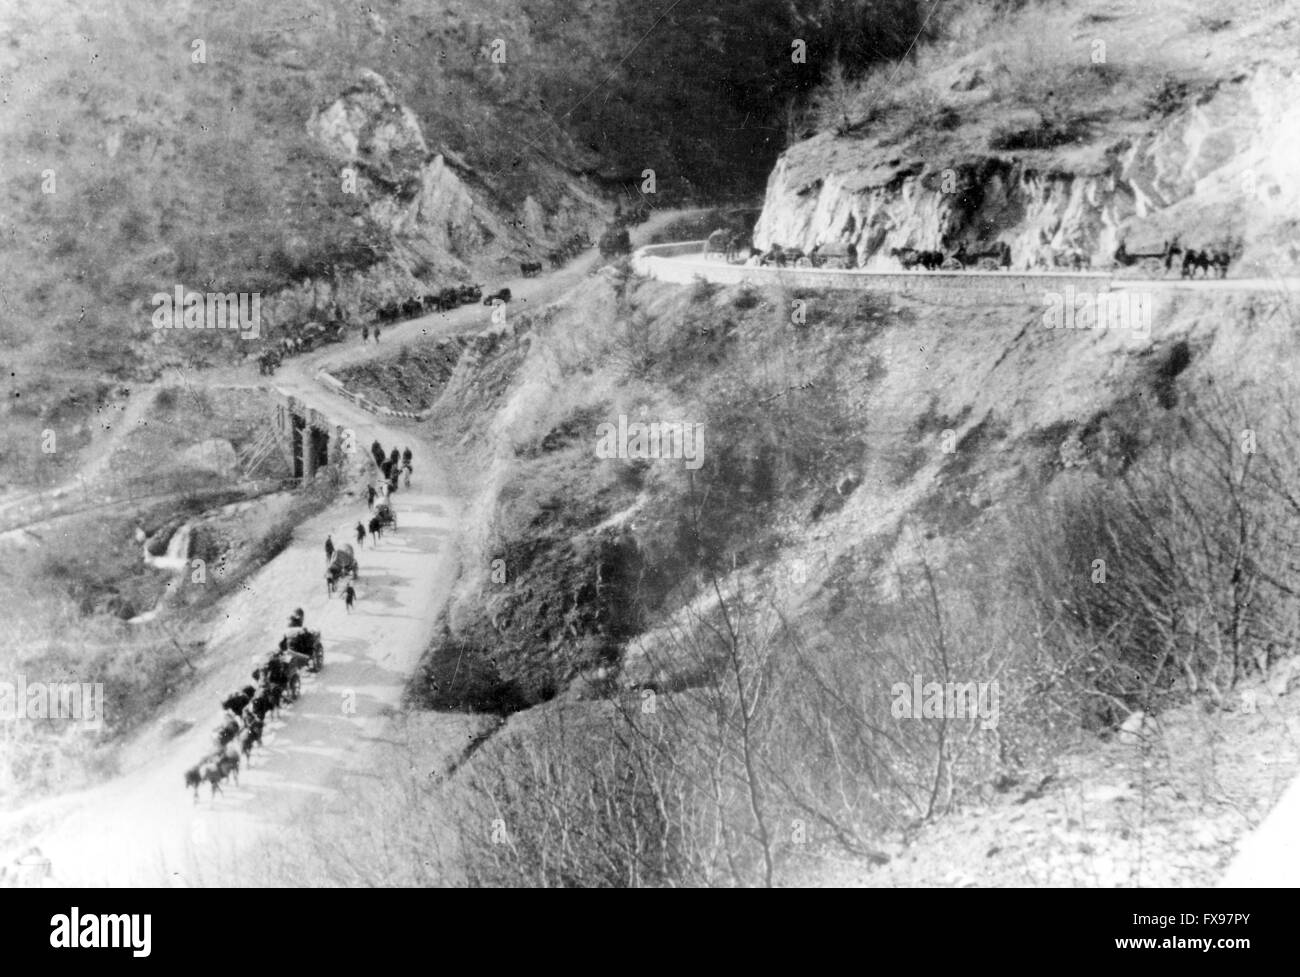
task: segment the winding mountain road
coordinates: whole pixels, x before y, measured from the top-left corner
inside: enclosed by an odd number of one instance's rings
[[[415,319],[386,328],[381,346],[337,345],[286,361],[270,384],[357,433],[357,444],[412,447],[417,477],[394,497],[400,529],[359,550],[358,606],[348,615],[340,598],[328,598],[323,580],[325,536],[355,544],[352,528],[367,512],[364,501],[342,500],[297,527],[291,544],[223,605],[223,619],[208,637],[199,680],[170,706],[169,715],[130,737],[120,752],[121,773],[96,786],[43,799],[0,814],[0,851],[21,851],[34,844],[50,862],[50,884],[66,886],[149,886],[230,884],[238,879],[238,855],[257,841],[290,830],[305,810],[320,811],[370,781],[376,752],[387,741],[391,711],[399,708],[407,680],[435,636],[436,622],[457,577],[461,503],[449,489],[434,449],[412,425],[372,415],[315,379],[321,369],[383,356],[400,343],[489,327],[491,310],[481,304]],[[268,654],[282,633],[290,610],[304,607],[307,626],[321,629],[326,655],[325,669],[305,679],[302,697],[265,731],[265,748],[255,751],[251,765],[213,799],[205,786],[197,804],[183,786],[183,772],[209,751],[221,699],[249,681],[254,656]],[[598,260],[593,251],[552,274],[502,283],[514,292],[514,308],[545,305],[582,280]],[[448,763],[456,761],[482,724],[481,717],[440,713],[433,726]],[[258,383],[255,363],[196,374],[201,384],[246,387]],[[641,239],[689,212],[661,212],[635,231]],[[170,737],[166,718],[194,724],[183,733]]]
[[[390,711],[399,707],[408,677],[435,636],[436,622],[458,574],[461,501],[450,491],[433,447],[410,425],[374,416],[315,380],[318,371],[382,355],[400,343],[488,327],[490,311],[480,305],[410,320],[387,328],[381,346],[335,346],[287,361],[270,383],[358,434],[358,444],[410,445],[416,456],[417,479],[395,497],[400,530],[359,550],[358,604],[353,615],[324,591],[324,535],[355,542],[350,530],[366,511],[364,503],[346,499],[299,526],[289,547],[259,571],[223,608],[224,617],[210,635],[198,682],[170,706],[170,717],[194,723],[184,734],[169,737],[165,723],[154,723],[122,744],[121,773],[94,787],[34,802],[0,815],[0,843],[6,851],[36,844],[50,861],[53,884],[99,886],[228,884],[236,877],[239,854],[257,841],[290,831],[305,811],[326,809],[370,781],[374,757],[390,733]],[[222,697],[247,682],[253,656],[270,650],[293,606],[304,607],[308,625],[322,630],[326,650],[326,668],[307,679],[302,697],[267,729],[266,741],[240,779],[211,800],[205,787],[197,804],[182,786],[182,773],[207,751]],[[1297,879],[1296,828],[1300,785],[1294,785],[1227,876],[1224,884],[1283,884],[1279,878]],[[514,309],[545,304],[582,279],[598,259],[590,254],[554,274],[504,283],[515,295]],[[477,717],[442,713],[433,722],[449,761],[456,759],[477,726]],[[246,386],[258,382],[253,364],[200,374],[202,382]],[[642,239],[685,213],[666,211],[636,230]],[[687,276],[710,277],[709,261],[683,259]],[[781,270],[743,269],[762,279]],[[1276,291],[1277,280],[1259,284]]]
[[[349,616],[340,599],[327,597],[323,581],[325,535],[355,542],[350,530],[366,511],[365,502],[343,501],[297,527],[292,544],[225,603],[223,619],[209,638],[200,681],[172,706],[171,716],[195,724],[181,736],[167,739],[164,724],[155,724],[123,748],[123,775],[91,789],[50,799],[0,818],[0,836],[21,835],[22,843],[39,845],[59,885],[190,885],[214,881],[236,852],[260,833],[286,829],[301,808],[342,792],[367,766],[368,745],[384,735],[388,710],[398,708],[406,680],[433,638],[435,621],[456,576],[459,502],[443,487],[431,448],[411,431],[395,431],[304,377],[305,365],[286,371],[277,384],[357,433],[359,442],[411,445],[421,476],[394,498],[400,530],[359,551],[358,605]],[[254,655],[270,652],[294,606],[304,607],[308,626],[321,629],[326,650],[326,668],[306,680],[302,697],[267,729],[265,749],[256,751],[240,782],[211,801],[205,788],[197,805],[182,787],[182,772],[207,752],[222,698],[248,682]],[[463,741],[464,717],[447,717],[448,742]]]

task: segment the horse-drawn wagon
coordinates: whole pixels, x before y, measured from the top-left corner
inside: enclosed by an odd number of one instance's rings
[[[375,508],[375,516],[381,529],[391,527],[397,529],[397,522],[395,513],[392,508],[391,504],[385,501],[377,504]]]
[[[300,671],[305,668],[310,672],[316,672],[323,668],[324,655],[320,632],[297,627],[288,630],[273,653],[259,664],[254,676],[267,684],[281,689],[286,700],[293,701],[299,696],[301,685]]]
[[[832,267],[832,263],[838,264],[841,268],[851,270],[857,267],[857,253],[856,248],[852,243],[834,242],[818,244],[808,255],[808,259],[814,268]]]
[[[326,571],[326,576],[328,591],[332,596],[339,578],[349,574],[353,580],[357,579],[359,567],[355,558],[353,547],[349,544],[343,544],[334,550],[330,563]]]
[[[1116,269],[1133,269],[1139,273],[1154,278],[1160,278],[1171,269],[1175,257],[1183,252],[1176,238],[1172,241],[1165,240],[1160,251],[1138,252],[1129,252],[1125,241],[1120,242],[1114,254],[1114,264]]]

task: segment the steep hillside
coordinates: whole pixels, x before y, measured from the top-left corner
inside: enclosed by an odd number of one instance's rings
[[[249,863],[256,882],[577,886],[826,884],[971,884],[1208,885],[1297,764],[1292,688],[1300,674],[1300,506],[1295,305],[1242,276],[1292,270],[1299,203],[1295,2],[1253,4],[1248,17],[1195,0],[1162,0],[1144,9],[1105,1],[739,3],[729,16],[750,27],[741,53],[715,5],[689,0],[663,11],[614,0],[569,12],[552,0],[403,6],[386,15],[318,2],[292,31],[281,22],[226,84],[285,86],[284,118],[244,121],[238,142],[274,155],[280,121],[299,133],[282,182],[322,213],[301,223],[269,188],[265,252],[197,237],[235,280],[266,280],[273,323],[335,307],[348,317],[442,277],[492,273],[606,214],[610,192],[665,159],[665,185],[686,196],[702,170],[735,171],[710,189],[721,199],[771,150],[778,92],[788,97],[787,134],[801,138],[772,163],[756,245],[854,244],[859,265],[893,267],[892,249],[1009,246],[1016,267],[1110,265],[1118,246],[1145,253],[1168,241],[1229,251],[1235,280],[1156,289],[1116,277],[1110,298],[1150,313],[1122,326],[1091,317],[1060,329],[1049,311],[1097,302],[1100,276],[852,276],[837,289],[799,287],[778,267],[745,286],[641,278],[642,258],[583,263],[519,284],[511,304],[412,323],[353,363],[340,353],[329,368],[357,393],[420,418],[386,419],[385,445],[408,431],[436,474],[420,492],[427,521],[393,549],[423,571],[439,602],[395,621],[430,645],[388,676],[406,690],[385,773]],[[499,22],[519,14],[527,71],[491,59]],[[743,207],[719,207],[657,231],[693,237],[710,222],[747,228]],[[435,36],[478,52],[418,70]],[[816,67],[791,75],[790,34],[807,30]],[[877,17],[893,26],[875,39],[899,64],[864,74]],[[203,269],[156,236],[167,276]],[[230,31],[265,14],[237,5],[212,22]],[[213,553],[234,552],[230,523],[204,529]],[[342,169],[359,178],[348,204],[331,204]],[[20,210],[15,233],[39,236],[36,212]],[[200,432],[245,443],[256,431],[247,429]],[[160,581],[145,573],[137,592],[155,598]],[[235,167],[206,189],[228,195]],[[84,201],[50,222],[85,218]],[[196,34],[178,13],[165,30]],[[299,393],[315,381],[295,366]]]
[[[428,429],[461,459],[471,525],[458,595],[411,691],[414,705],[495,712],[510,718],[446,779],[458,809],[459,860],[431,863],[426,876],[482,884],[749,884],[832,881],[876,884],[1209,884],[1281,788],[1296,761],[1288,740],[1299,605],[1288,580],[1297,539],[1293,310],[1285,297],[1254,289],[1161,291],[1143,328],[1052,328],[1043,311],[1051,292],[1028,283],[909,295],[805,289],[662,285],[615,267],[556,304],[475,338],[440,388]],[[1009,244],[1018,264],[1073,263],[1076,253],[1106,265],[1120,242],[1143,252],[1177,235],[1185,246],[1231,248],[1235,275],[1289,271],[1295,210],[1292,16],[1284,4],[1237,24],[1202,5],[1170,3],[1149,18],[1111,4],[963,4],[891,87],[890,73],[823,86],[818,105],[839,128],[789,148],[772,172],[756,244],[853,241],[864,264],[886,263],[889,247]],[[627,431],[641,423],[698,433],[655,454]],[[510,850],[487,843],[475,826],[491,815],[509,825]],[[402,837],[419,836],[415,809],[391,815]],[[954,714],[954,688],[974,697]],[[934,878],[951,849],[954,869]]]
[[[1296,239],[1300,184],[1291,161],[1300,149],[1300,84],[1294,54],[1300,39],[1300,12],[1293,3],[1251,4],[1233,11],[1203,0],[1165,0],[1140,6],[1093,0],[1085,3],[970,4],[947,24],[945,42],[923,49],[913,62],[879,69],[857,83],[838,79],[818,90],[820,134],[787,149],[771,175],[755,244],[809,246],[825,242],[853,242],[867,267],[896,267],[891,248],[953,249],[965,241],[975,251],[996,241],[1008,242],[1016,269],[1085,262],[1107,267],[1121,242],[1132,252],[1159,252],[1164,241],[1230,250],[1242,274],[1284,274],[1300,262]]]
[[[432,856],[419,880],[546,884],[845,882],[881,884],[994,883],[1206,884],[1268,804],[1240,803],[1285,781],[1231,766],[1287,741],[1251,744],[1249,731],[1273,721],[1262,704],[1296,647],[1294,599],[1280,583],[1298,532],[1286,488],[1300,461],[1289,442],[1293,321],[1270,295],[1178,296],[1158,305],[1150,332],[1044,329],[1041,302],[975,296],[961,305],[888,295],[679,287],[604,274],[552,305],[471,340],[446,382],[425,430],[452,454],[468,501],[460,586],[410,695],[416,707],[494,712],[509,720],[445,781],[461,852],[451,863]],[[1035,835],[1035,858],[985,861],[979,835],[954,871],[931,878],[953,836],[945,817],[1040,796],[1038,783],[1058,785],[1016,830]],[[967,718],[929,724],[898,719],[896,689],[916,679],[993,685],[996,697]],[[703,424],[699,458],[611,456],[601,446],[620,421]],[[1108,746],[1128,766],[1119,786],[1092,782],[1109,762],[1091,755],[1135,710],[1158,715],[1174,738],[1149,753]],[[425,838],[420,805],[389,798],[381,837]],[[1106,821],[1058,837],[1056,807],[1082,803]],[[506,819],[516,846],[504,853],[474,828],[490,809]],[[1245,607],[1227,568],[1240,543],[1235,506],[1247,521]],[[1261,719],[1232,720],[1228,747],[1215,724],[1259,688]],[[1162,861],[1185,831],[1210,839],[1191,857]],[[329,872],[323,845],[311,843],[299,870]],[[1274,377],[1257,381],[1243,363],[1277,363]],[[706,790],[712,765],[721,763],[724,791]],[[1233,450],[1248,430],[1255,457]],[[573,839],[558,852],[548,838],[561,831]],[[607,864],[595,852],[624,851]]]
[[[862,65],[903,52],[920,20],[920,0],[746,4],[724,16],[711,4],[690,0],[660,12],[632,0],[409,0],[362,8],[339,0],[153,4],[143,0],[89,7],[71,0],[13,0],[3,12],[6,42],[0,50],[0,245],[4,266],[0,336],[6,345],[7,425],[0,443],[0,481],[48,483],[69,474],[94,435],[88,417],[107,401],[114,381],[151,379],[166,365],[191,370],[262,351],[231,333],[153,334],[151,297],[181,287],[226,293],[262,293],[263,345],[312,320],[355,328],[379,306],[453,281],[492,279],[580,234],[595,238],[620,195],[655,200],[755,192],[781,144],[780,114],[816,84],[835,49],[846,63]],[[50,456],[30,449],[45,429],[58,429],[64,447]],[[789,56],[792,36],[806,47],[798,64]]]
[[[374,307],[429,280],[458,280],[491,274],[579,229],[596,228],[606,206],[578,174],[588,158],[561,129],[536,123],[518,97],[528,80],[504,75],[478,49],[516,5],[436,4],[437,18],[416,4],[381,15],[325,0],[307,4],[136,4],[90,9],[71,3],[9,4],[0,76],[3,80],[4,322],[8,382],[3,470],[9,480],[51,480],[67,473],[90,436],[86,416],[103,402],[108,379],[148,379],[168,364],[191,371],[257,347],[228,333],[154,334],[151,295],[177,287],[263,294],[263,343],[277,342],[284,328],[331,311],[350,319],[372,316]],[[46,458],[29,448],[44,427],[62,434],[62,451]],[[508,146],[515,164],[505,166],[496,147]]]

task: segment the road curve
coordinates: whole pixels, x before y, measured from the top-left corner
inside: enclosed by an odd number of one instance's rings
[[[37,845],[50,863],[51,883],[63,886],[148,886],[229,884],[239,879],[238,856],[256,841],[291,829],[302,812],[330,804],[368,781],[377,743],[384,741],[390,711],[399,707],[407,679],[434,637],[436,621],[457,576],[461,502],[450,491],[434,448],[409,425],[371,415],[315,378],[322,368],[385,356],[393,345],[434,335],[488,328],[491,310],[479,305],[405,322],[385,330],[381,346],[337,345],[287,361],[272,379],[256,377],[254,363],[202,372],[195,380],[206,385],[271,385],[357,433],[357,443],[413,448],[416,478],[394,498],[399,530],[359,549],[358,604],[353,615],[326,594],[323,580],[325,535],[356,544],[350,531],[366,512],[365,502],[345,499],[297,527],[291,544],[222,604],[225,616],[209,636],[199,681],[170,705],[169,717],[195,724],[185,733],[169,738],[162,720],[131,736],[121,749],[122,773],[97,786],[31,803],[0,815],[0,850]],[[305,680],[303,696],[267,729],[265,748],[254,753],[252,766],[213,800],[205,789],[197,805],[183,786],[183,772],[208,751],[222,698],[248,682],[253,655],[270,652],[294,606],[304,607],[308,626],[321,629],[326,650],[326,668]],[[545,304],[582,280],[599,259],[592,253],[549,275],[506,283],[515,294],[515,308]],[[477,718],[443,713],[434,721],[452,758],[478,726]],[[634,233],[641,239],[690,211],[659,212]]]
[[[347,790],[348,781],[365,769],[369,743],[383,734],[388,710],[399,707],[407,678],[434,636],[435,619],[456,576],[459,503],[445,491],[431,447],[410,432],[391,429],[291,368],[276,383],[338,423],[356,429],[360,444],[411,445],[420,477],[394,498],[400,531],[360,550],[359,603],[349,616],[339,599],[328,598],[323,582],[325,534],[355,543],[350,530],[367,509],[364,503],[346,499],[297,527],[292,544],[223,604],[224,618],[209,637],[201,681],[173,704],[170,716],[195,723],[187,733],[168,740],[160,723],[133,738],[123,749],[124,774],[96,787],[27,807],[0,818],[0,835],[40,846],[59,885],[189,885],[215,882],[237,852],[259,835],[291,825],[297,812]],[[309,626],[321,628],[327,655],[325,670],[307,679],[302,697],[266,733],[266,749],[256,752],[238,787],[228,783],[224,794],[195,804],[182,785],[184,771],[207,751],[222,697],[248,682],[253,654],[269,652],[281,633],[289,610],[303,606]]]

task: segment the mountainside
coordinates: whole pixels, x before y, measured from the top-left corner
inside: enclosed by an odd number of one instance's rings
[[[161,7],[144,0],[89,6],[73,0],[9,0],[0,15],[7,42],[0,48],[0,243],[5,268],[0,333],[6,348],[6,429],[0,440],[0,485],[49,484],[73,471],[77,458],[100,433],[92,416],[113,406],[115,382],[152,380],[164,369],[192,370],[262,352],[228,332],[157,338],[152,331],[152,295],[180,288],[263,294],[264,348],[310,322],[331,321],[357,333],[379,306],[460,282],[498,278],[580,236],[596,237],[617,203],[755,192],[781,143],[780,119],[818,83],[834,50],[845,63],[861,66],[902,53],[915,36],[925,5],[917,0],[805,0],[779,5],[747,0],[724,12],[703,0],[684,0],[661,12],[631,0],[405,0],[362,8],[340,0],[186,0]],[[44,455],[29,448],[49,428],[62,435],[60,451]],[[789,56],[792,36],[807,49],[798,64]]]
[[[1037,5],[990,14],[988,5],[973,5],[950,26],[949,42],[923,50],[913,64],[884,69],[856,84],[841,81],[820,90],[819,109],[825,131],[786,150],[772,173],[754,243],[803,247],[835,242],[854,243],[862,266],[897,267],[890,248],[945,249],[1005,242],[1011,246],[1012,268],[1050,267],[1083,256],[1084,262],[1107,267],[1122,241],[1130,252],[1160,252],[1165,241],[1180,240],[1183,246],[1228,248],[1243,274],[1285,274],[1300,264],[1296,217],[1300,180],[1290,162],[1300,150],[1300,79],[1293,59],[1300,28],[1291,4],[1256,5],[1236,17],[1207,2],[1164,2],[1143,7],[1097,2]]]
[[[427,838],[424,803],[448,805],[464,861],[435,857],[415,874],[420,884],[463,878],[481,884],[762,884],[766,827],[776,883],[919,885],[1210,885],[1298,767],[1288,739],[1296,608],[1281,580],[1299,534],[1284,496],[1299,460],[1290,441],[1294,320],[1272,295],[1162,295],[1149,330],[1046,329],[1037,297],[975,293],[959,304],[918,296],[751,287],[679,286],[607,275],[472,339],[448,376],[436,365],[438,396],[425,430],[452,456],[467,501],[461,577],[438,639],[411,683],[411,704],[438,712],[468,709],[509,717],[425,802],[390,801],[375,849],[375,879],[409,878],[410,867],[386,854],[388,839]],[[937,681],[994,685],[997,698],[950,722],[899,719],[896,688]],[[650,457],[601,451],[608,432],[641,422],[701,427],[698,469],[689,452]],[[303,842],[294,879],[333,872],[326,841]],[[513,849],[491,846],[474,827],[489,810],[510,825]],[[1244,607],[1227,567],[1242,544],[1251,598]],[[1121,732],[1144,713],[1160,716],[1158,737]],[[1232,450],[1243,431],[1253,432],[1257,463]],[[1256,381],[1250,363],[1273,363],[1275,377]],[[706,788],[715,763],[726,789],[717,797]],[[1235,506],[1250,529],[1241,543]],[[711,839],[713,818],[730,830]]]
[[[525,97],[531,78],[506,75],[482,53],[497,25],[512,21],[516,57],[529,43],[515,4],[408,4],[380,13],[325,0],[306,3],[124,4],[92,8],[73,2],[7,4],[0,66],[5,278],[3,323],[8,381],[3,469],[8,480],[48,482],[67,472],[96,432],[92,412],[104,405],[114,380],[147,380],[170,366],[184,371],[262,351],[232,334],[201,333],[161,338],[153,333],[151,295],[174,288],[261,293],[266,345],[332,308],[360,325],[381,303],[434,285],[493,275],[575,231],[597,228],[609,207],[579,173],[592,159],[564,131],[536,118]],[[46,457],[28,450],[41,429],[53,427],[62,436],[60,452]],[[51,371],[67,381],[50,388]]]
[[[196,711],[249,672],[245,646],[270,642],[288,594],[333,631],[326,665],[240,795],[170,799],[166,833],[179,848],[191,822],[230,842],[240,883],[525,886],[999,885],[1211,886],[1296,772],[1300,677],[1299,314],[1287,293],[1300,264],[1300,0],[1227,10],[1203,0],[949,0],[739,0],[729,8],[696,0],[650,8],[633,0],[396,0],[380,9],[327,1],[173,7],[155,17],[125,0],[110,15],[16,6],[25,28],[0,56],[18,170],[4,174],[10,391],[0,465],[13,484],[66,476],[58,500],[21,494],[0,509],[67,518],[4,534],[20,612],[1,653],[16,668],[103,675],[140,728],[174,700]],[[148,295],[171,283],[261,289],[270,343],[289,325],[337,315],[350,342],[303,353],[266,378],[237,338],[151,331]],[[768,173],[756,249],[852,245],[856,266],[898,271],[897,249],[1009,251],[1012,268],[983,274],[854,275],[698,251],[714,227],[745,240],[758,173]],[[113,816],[126,822],[175,771],[148,767],[164,736],[198,750],[207,732],[186,718],[84,743],[77,775],[45,778],[49,791],[103,777],[75,809],[92,822],[98,797],[130,797]],[[511,289],[505,298],[384,324],[383,342],[354,342],[381,307],[459,280]],[[392,497],[393,525],[368,524],[367,485],[410,435],[417,479]],[[364,567],[347,608],[320,587],[320,539],[355,539]],[[294,468],[294,443],[334,453],[306,492],[265,492],[242,468],[273,479]],[[602,234],[620,203],[661,205],[626,243],[674,242],[653,256]],[[1223,277],[1183,280],[1173,247],[1227,253]],[[23,753],[25,778],[68,745],[41,729]],[[89,65],[42,64],[60,32],[87,45]],[[586,233],[601,245],[527,273],[519,267]],[[151,501],[96,510],[95,499],[121,480]],[[99,84],[94,39],[111,36],[114,85]],[[211,586],[186,583],[185,558],[221,567]],[[21,831],[67,801],[58,796],[5,822]],[[75,820],[51,832],[95,867]],[[54,193],[40,193],[43,169],[67,147]],[[321,408],[283,428],[288,396]],[[221,835],[221,822],[248,818],[273,830]],[[338,690],[362,692],[363,716],[338,709]],[[32,447],[48,427],[65,447],[45,458]],[[131,423],[108,451],[90,432]]]
[[[757,286],[675,286],[628,277],[625,269],[480,339],[444,384],[430,425],[473,417],[443,443],[464,458],[474,515],[463,580],[413,695],[434,709],[468,705],[511,715],[453,783],[468,795],[461,868],[482,884],[695,884],[1211,885],[1298,768],[1288,741],[1297,633],[1287,563],[1300,535],[1287,486],[1300,472],[1292,440],[1295,311],[1268,289],[1159,290],[1139,328],[1054,328],[1044,313],[1056,287],[1021,279],[905,295],[793,287],[776,273]],[[856,243],[861,264],[890,268],[889,248],[1010,244],[1015,265],[1111,264],[1115,248],[1159,252],[1163,241],[1232,250],[1232,277],[1292,273],[1296,210],[1293,10],[1274,5],[1238,27],[1203,4],[1168,4],[1153,12],[1046,4],[966,5],[891,89],[888,74],[823,85],[815,104],[839,128],[790,147],[774,167],[754,244]],[[604,437],[640,423],[700,428],[704,446],[698,471],[680,454],[601,453]],[[912,693],[936,683],[993,692],[956,716]],[[483,843],[469,826],[491,812],[514,828],[509,853]],[[1065,301],[1093,299],[1084,279]]]

